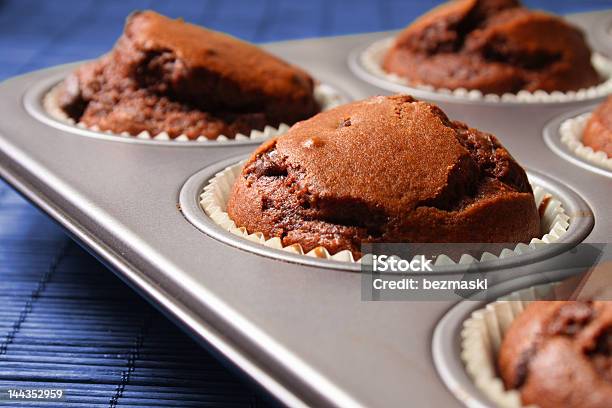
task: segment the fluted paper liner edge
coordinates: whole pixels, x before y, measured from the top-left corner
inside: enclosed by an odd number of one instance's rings
[[[219,226],[235,235],[271,248],[279,249],[307,256],[349,262],[361,262],[354,259],[350,251],[344,250],[332,255],[324,247],[318,247],[306,253],[299,244],[283,246],[279,237],[273,237],[267,240],[262,232],[249,233],[244,227],[238,227],[230,217],[226,210],[227,202],[235,180],[241,172],[244,162],[241,162],[226,168],[215,175],[204,187],[199,198],[200,205],[204,212]],[[556,242],[566,233],[569,226],[570,218],[566,213],[560,201],[541,187],[532,184],[537,208],[545,199],[549,200],[545,211],[541,219],[542,231],[548,231],[540,238],[533,238],[529,244],[519,243],[513,248],[505,248],[497,255],[485,251],[478,260],[469,254],[463,254],[457,263],[444,253],[437,256],[434,265],[439,266],[462,264],[469,264],[506,258],[533,251],[544,245]]]

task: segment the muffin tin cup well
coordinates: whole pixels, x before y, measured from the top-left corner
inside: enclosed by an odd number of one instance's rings
[[[554,153],[576,165],[598,174],[612,178],[612,158],[608,158],[604,152],[596,151],[582,143],[582,134],[588,120],[594,107],[586,109],[570,112],[559,117],[548,123],[544,129],[543,135],[545,143]]]
[[[497,369],[497,357],[503,337],[516,317],[533,301],[563,299],[560,281],[543,283],[532,286],[524,285],[525,277],[512,282],[507,282],[506,287],[500,287],[498,293],[505,293],[509,283],[515,290],[499,298],[492,302],[477,302],[463,301],[450,310],[438,324],[434,332],[432,343],[432,351],[435,365],[442,379],[453,394],[468,407],[479,408],[489,407],[492,403],[496,406],[507,408],[538,408],[533,406],[524,406],[521,401],[520,394],[517,390],[506,390]],[[559,275],[555,278],[567,278]]]
[[[516,390],[506,390],[502,380],[497,371],[497,359],[503,338],[513,322],[531,302],[545,300],[559,300],[563,298],[559,293],[559,283],[540,285],[514,292],[486,305],[486,307],[474,311],[468,319],[464,321],[461,333],[461,357],[466,367],[466,370],[478,388],[489,398],[501,407],[510,408],[521,408],[526,406],[521,403],[520,393]]]
[[[259,144],[270,138],[283,133],[288,129],[289,125],[283,123],[277,127],[267,126],[262,130],[252,130],[249,135],[238,134],[233,139],[222,135],[214,139],[208,139],[203,136],[190,140],[185,134],[171,139],[166,131],[152,136],[147,130],[135,135],[124,132],[119,134],[108,131],[101,130],[96,126],[89,127],[82,122],[76,123],[62,111],[57,102],[57,94],[59,83],[64,78],[63,74],[41,82],[32,87],[26,94],[24,98],[24,104],[29,113],[37,119],[49,125],[59,129],[80,135],[122,142],[156,144],[178,146],[203,146]],[[323,110],[327,110],[348,102],[348,98],[342,93],[330,85],[323,83],[318,83],[314,90],[315,98]]]
[[[521,403],[520,393],[516,390],[505,390],[502,379],[497,374],[497,358],[503,337],[513,322],[531,302],[541,300],[560,300],[556,284],[545,284],[518,291],[503,297],[481,309],[474,312],[463,324],[463,328],[461,333],[462,341],[461,345],[462,349],[461,356],[466,366],[467,371],[479,389],[501,407],[514,408],[520,408],[525,406]]]
[[[323,248],[317,248],[305,254],[301,247],[296,244],[284,247],[278,238],[265,239],[262,233],[254,233],[248,234],[244,228],[237,228],[225,211],[227,200],[235,179],[240,173],[243,161],[236,159],[230,159],[205,169],[191,177],[184,186],[180,195],[181,210],[188,220],[201,230],[220,240],[243,249],[283,260],[339,269],[360,270],[360,262],[353,259],[350,251],[344,251],[331,255]],[[458,262],[443,254],[436,256],[434,271],[460,273],[475,263],[479,263],[479,268],[490,264],[492,268],[511,267],[537,261],[544,257],[553,256],[569,248],[567,244],[574,245],[580,242],[593,227],[593,215],[586,203],[570,190],[546,177],[532,172],[527,173],[533,186],[537,206],[544,200],[548,200],[548,204],[542,220],[546,234],[540,238],[534,238],[529,245],[519,244],[513,248],[506,248],[498,254],[485,253],[478,259],[466,254],[457,258]],[[566,245],[549,245],[553,243]]]
[[[376,86],[390,91],[408,93],[416,97],[435,101],[473,103],[498,104],[553,104],[586,101],[604,97],[612,92],[612,60],[598,53],[593,53],[592,62],[595,68],[606,80],[600,84],[586,89],[564,92],[557,91],[549,93],[544,91],[521,91],[515,94],[507,93],[502,95],[490,94],[484,94],[480,91],[461,88],[453,90],[441,88],[437,89],[432,86],[411,84],[405,79],[397,75],[385,72],[381,66],[382,59],[393,43],[395,37],[388,37],[355,49],[349,56],[349,67],[360,78]]]

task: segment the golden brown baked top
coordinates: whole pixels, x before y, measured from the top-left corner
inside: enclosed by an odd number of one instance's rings
[[[307,251],[321,245],[333,253],[346,248],[358,256],[360,242],[526,242],[539,234],[539,218],[526,174],[494,136],[468,127],[460,122],[451,122],[438,107],[401,95],[388,97],[375,97],[336,108],[294,125],[286,134],[261,146],[250,158],[236,182],[228,204],[228,212],[237,225],[246,227],[249,232],[263,232],[267,237],[280,236],[285,245],[300,243]]]
[[[130,17],[126,26],[125,35],[136,49],[146,52],[162,52],[171,51],[187,71],[203,71],[202,74],[212,73],[237,87],[235,96],[229,89],[221,89],[225,92],[213,92],[215,84],[210,84],[198,81],[194,74],[189,77],[190,82],[185,84],[177,83],[174,88],[175,93],[197,96],[202,91],[213,93],[212,98],[222,105],[229,107],[243,107],[249,99],[261,98],[265,96],[276,99],[284,99],[291,100],[312,95],[313,82],[309,75],[300,69],[287,63],[254,45],[226,34],[210,30],[181,20],[171,19],[151,11],[136,12]],[[177,75],[183,74],[182,70],[174,68]]]

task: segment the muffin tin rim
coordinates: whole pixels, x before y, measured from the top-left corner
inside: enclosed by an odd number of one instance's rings
[[[363,65],[361,61],[361,56],[365,50],[374,44],[390,38],[395,35],[397,31],[385,32],[385,35],[365,44],[360,45],[351,50],[348,55],[347,63],[351,72],[358,78],[369,84],[390,92],[403,93],[409,94],[419,99],[429,100],[435,102],[463,104],[491,107],[530,106],[535,106],[539,107],[583,105],[595,101],[602,101],[606,96],[591,97],[579,100],[537,102],[513,101],[504,100],[492,101],[484,98],[472,99],[464,96],[460,97],[449,93],[448,94],[393,82],[369,72]]]
[[[253,242],[235,235],[215,223],[204,211],[200,206],[199,197],[204,186],[220,171],[251,156],[242,154],[222,160],[205,167],[188,178],[181,187],[179,194],[179,204],[181,212],[188,222],[205,234],[227,245],[262,256],[280,261],[295,263],[327,269],[340,270],[351,272],[361,272],[361,264],[312,257],[272,248]],[[546,189],[554,193],[557,199],[562,202],[568,214],[573,215],[568,230],[558,243],[521,255],[478,264],[479,270],[485,272],[511,268],[543,261],[566,251],[584,240],[592,231],[594,224],[594,214],[588,203],[573,190],[560,182],[548,176],[528,169],[527,173],[530,178],[535,180]],[[473,264],[458,264],[454,265],[436,266],[430,274],[463,274],[474,268]],[[582,214],[577,218],[575,214]]]
[[[110,132],[98,131],[63,122],[49,114],[44,107],[43,99],[71,70],[88,61],[81,61],[62,65],[66,70],[42,79],[30,86],[23,94],[22,103],[27,113],[41,123],[67,133],[106,141],[128,143],[164,147],[201,147],[205,148],[255,146],[260,144],[269,139],[269,137],[244,140],[229,139],[224,141],[219,141],[214,139],[205,141],[181,140],[166,140],[142,139],[132,135],[124,137]],[[326,82],[320,84],[329,87],[342,99],[342,103],[349,103],[352,99],[347,92],[339,88],[335,85],[331,85]]]
[[[561,140],[560,128],[563,122],[567,120],[578,116],[585,113],[592,112],[600,104],[590,104],[589,106],[562,113],[551,120],[545,125],[542,131],[545,144],[550,150],[558,156],[574,165],[591,172],[605,177],[612,178],[612,172],[574,154]]]

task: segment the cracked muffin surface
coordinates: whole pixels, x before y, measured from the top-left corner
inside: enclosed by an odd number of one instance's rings
[[[59,106],[75,121],[117,133],[126,132],[135,135],[145,130],[154,135],[166,131],[172,138],[184,134],[192,139],[201,136],[211,139],[224,135],[231,138],[238,133],[248,134],[253,129],[262,130],[266,125],[277,126],[281,123],[292,124],[320,111],[313,94],[314,82],[308,74],[253,45],[229,36],[178,20],[170,19],[151,11],[135,12],[128,18],[124,32],[111,52],[97,60],[81,66],[64,81],[59,90]]]
[[[592,114],[583,132],[582,141],[585,146],[589,146],[595,151],[601,151],[605,152],[609,159],[612,157],[612,96],[609,96]]]
[[[518,0],[456,0],[440,6],[421,17],[399,34],[383,60],[383,67],[387,72],[396,74],[417,85],[429,85],[439,88],[455,89],[459,88],[476,89],[486,93],[498,94],[542,90],[547,92],[576,90],[596,85],[602,81],[591,63],[591,51],[586,43],[582,32],[559,17],[542,12],[525,9]]]
[[[524,404],[533,404],[543,408],[563,407],[570,408],[600,408],[612,406],[612,302],[608,301],[581,302],[577,301],[538,301],[532,303],[517,317],[504,337],[499,354],[499,369],[507,389],[518,389]]]
[[[403,95],[376,97],[341,106],[294,125],[287,133],[260,146],[245,164],[233,187],[226,209],[238,227],[245,227],[249,233],[262,232],[267,238],[280,237],[283,245],[300,244],[306,252],[322,245],[332,254],[347,249],[359,258],[361,242],[466,243],[510,243],[527,242],[540,234],[540,219],[526,174],[494,136],[471,128],[462,123],[450,121],[438,107]]]

